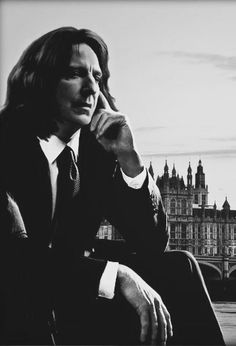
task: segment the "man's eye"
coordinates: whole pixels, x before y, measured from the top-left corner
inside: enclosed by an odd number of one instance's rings
[[[94,77],[95,81],[99,83],[101,81],[102,77],[101,75],[95,75]]]
[[[68,69],[65,73],[64,78],[69,79],[74,79],[80,77],[85,77],[87,72],[81,69]]]
[[[65,78],[68,79],[74,79],[80,77],[82,77],[80,72],[76,71],[72,71],[74,72],[68,72],[65,74]]]

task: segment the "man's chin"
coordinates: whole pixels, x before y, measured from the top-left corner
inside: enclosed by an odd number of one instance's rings
[[[77,124],[81,127],[85,126],[90,124],[92,117],[92,115],[82,114],[80,115],[78,115],[76,121]]]

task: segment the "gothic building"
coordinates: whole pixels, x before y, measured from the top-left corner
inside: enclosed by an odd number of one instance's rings
[[[174,164],[170,175],[167,160],[165,163],[163,175],[157,177],[156,183],[160,190],[165,208],[168,214],[170,235],[169,249],[187,250],[196,256],[227,256],[231,257],[236,256],[236,210],[231,210],[230,205],[226,198],[221,209],[217,209],[216,202],[213,206],[208,204],[208,187],[205,182],[205,175],[201,160],[199,160],[194,182],[193,179],[192,169],[190,163],[187,169],[186,184],[183,177],[176,173],[176,169]],[[102,223],[96,238],[114,240],[121,240],[122,238],[117,230],[105,220]],[[151,162],[148,171],[154,177],[154,172]]]
[[[208,187],[205,183],[205,177],[201,160],[199,160],[197,171],[195,175],[195,184],[193,181],[192,169],[189,162],[187,173],[187,184],[184,183],[184,179],[177,174],[174,165],[170,176],[167,162],[165,163],[163,176],[157,176],[156,183],[160,190],[163,200],[163,202],[169,217],[170,238],[169,247],[171,249],[187,250],[195,255],[210,256],[218,256],[222,255],[229,256],[236,256],[236,210],[231,210],[227,197],[221,209],[217,209],[216,203],[212,206],[208,204]],[[152,164],[150,163],[149,171],[154,178]]]
[[[111,240],[120,240],[124,239],[122,237],[113,225],[112,225],[105,219],[104,219],[101,224],[98,232],[96,238],[100,239]]]

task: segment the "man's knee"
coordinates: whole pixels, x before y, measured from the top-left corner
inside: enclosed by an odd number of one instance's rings
[[[166,251],[163,255],[163,262],[166,269],[170,271],[173,275],[177,275],[180,277],[184,275],[185,277],[188,276],[197,275],[195,274],[201,275],[200,268],[198,264],[196,259],[194,257],[189,251],[183,250],[169,250],[171,251]]]

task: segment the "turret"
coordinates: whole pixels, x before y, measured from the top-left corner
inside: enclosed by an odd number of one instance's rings
[[[222,207],[223,210],[228,211],[230,210],[230,205],[227,199],[227,197],[225,197],[225,200]]]
[[[195,188],[205,188],[205,175],[203,171],[203,168],[201,160],[199,160],[199,163],[197,169],[197,173],[195,175]]]
[[[169,177],[168,169],[169,170],[167,163],[167,160],[165,160],[164,172],[164,176],[168,176]]]
[[[226,220],[229,216],[230,210],[230,206],[228,200],[227,202],[227,197],[226,197],[222,207],[222,213],[225,218],[226,216]]]
[[[176,173],[175,164],[173,164],[172,175],[172,177],[176,177]]]
[[[216,201],[214,201],[213,209],[214,211],[214,219],[216,219],[217,215],[217,208]]]
[[[148,170],[153,179],[154,179],[154,173],[152,165],[152,163],[150,160],[150,164]]]
[[[189,164],[189,166],[187,172],[187,187],[191,187],[192,185],[192,169],[190,165],[190,161]]]

